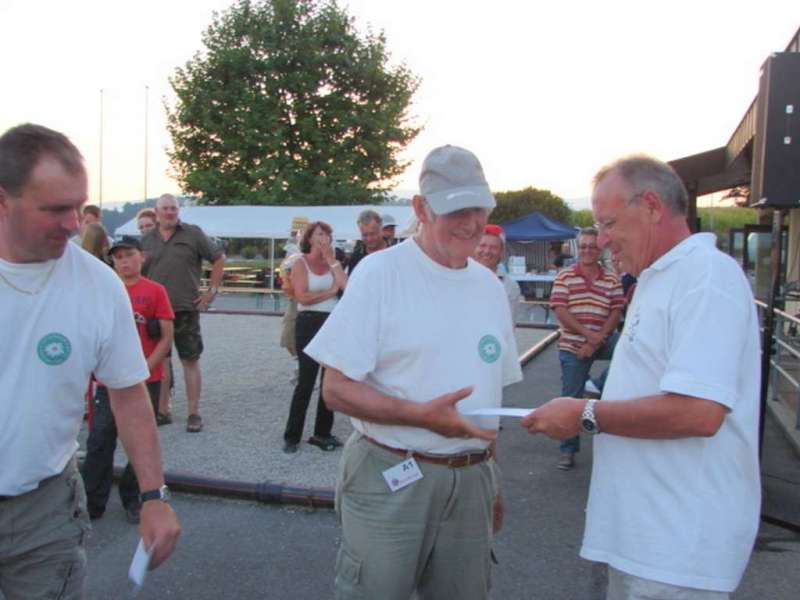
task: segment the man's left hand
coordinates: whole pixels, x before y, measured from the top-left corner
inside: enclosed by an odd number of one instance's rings
[[[181,529],[174,511],[168,503],[157,500],[151,500],[143,504],[140,515],[140,533],[145,547],[152,553],[149,566],[151,570],[156,568],[169,557],[175,548]]]
[[[209,307],[215,298],[215,294],[210,291],[208,291],[204,294],[195,299],[194,303],[198,311],[205,312]]]
[[[531,433],[543,433],[553,439],[561,440],[576,436],[580,431],[580,419],[586,400],[577,398],[565,397],[559,397],[534,410],[531,414],[523,418],[521,424]]]

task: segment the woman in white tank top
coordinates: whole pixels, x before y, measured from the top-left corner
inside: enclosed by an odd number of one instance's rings
[[[298,381],[293,394],[284,436],[284,452],[290,454],[296,452],[302,436],[306,414],[320,365],[302,351],[319,330],[338,301],[338,294],[346,287],[347,277],[340,263],[336,261],[332,244],[332,230],[328,224],[318,221],[308,225],[301,239],[300,246],[303,257],[293,263],[292,270],[293,292],[298,304],[298,313],[295,332],[299,366]],[[333,414],[325,405],[322,393],[323,368],[320,383],[320,388],[314,432],[307,442],[325,451],[331,451],[341,446],[341,442],[332,434]]]

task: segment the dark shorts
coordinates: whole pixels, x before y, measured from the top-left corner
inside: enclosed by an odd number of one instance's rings
[[[190,361],[199,359],[203,351],[203,345],[200,328],[199,311],[175,311],[174,328],[174,343],[180,359]]]

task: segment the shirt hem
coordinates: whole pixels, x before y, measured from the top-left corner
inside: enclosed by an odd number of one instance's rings
[[[713,577],[692,576],[661,570],[600,550],[582,547],[579,554],[584,559],[596,562],[605,563],[624,573],[645,579],[667,584],[704,590],[729,593],[735,591],[741,579],[741,574],[737,579]]]

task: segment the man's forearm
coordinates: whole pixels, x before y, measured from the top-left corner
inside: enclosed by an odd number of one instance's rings
[[[587,338],[591,336],[591,331],[580,323],[574,315],[572,315],[566,307],[557,307],[555,310],[557,318],[564,329],[575,333]]]
[[[395,424],[411,426],[420,426],[419,404],[385,395],[369,385],[348,378],[338,371],[330,368],[326,370],[323,386],[323,395],[326,405],[331,409],[359,419],[381,424]]]
[[[212,268],[210,278],[210,287],[219,288],[222,282],[223,276],[224,267],[226,256],[223,254],[215,260],[214,260],[212,264]]]
[[[146,491],[158,488],[164,484],[159,438],[156,428],[155,421],[147,390],[143,382],[130,387],[119,389],[109,389],[110,402],[119,435],[129,459],[133,465],[141,490]]]
[[[613,331],[617,329],[621,320],[622,313],[622,309],[613,309],[610,313],[608,318],[599,332],[605,339],[610,336]]]
[[[706,437],[715,435],[728,411],[724,406],[711,400],[671,393],[666,393],[622,401],[599,401],[595,406],[595,413],[599,427],[602,432],[629,437],[651,439],[673,439],[689,437]]]

